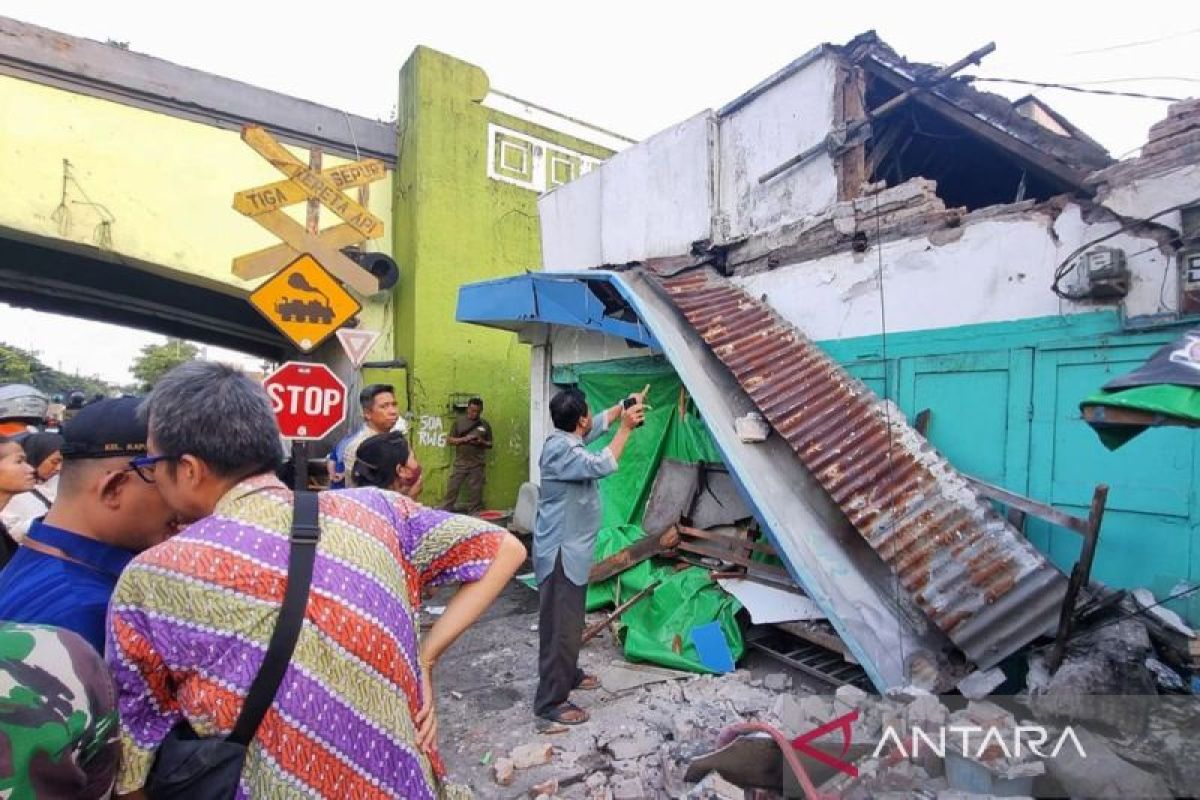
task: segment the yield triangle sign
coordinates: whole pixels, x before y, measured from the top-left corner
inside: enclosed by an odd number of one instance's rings
[[[336,331],[336,336],[354,367],[359,368],[365,360],[366,356],[380,336],[380,332],[358,329],[341,328]]]

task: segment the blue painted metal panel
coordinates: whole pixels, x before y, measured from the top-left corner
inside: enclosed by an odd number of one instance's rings
[[[511,330],[535,324],[559,325],[587,329],[657,350],[662,350],[653,334],[639,321],[631,322],[610,316],[599,296],[590,288],[589,284],[614,285],[610,277],[601,273],[582,274],[536,273],[460,286],[456,315],[457,321]]]

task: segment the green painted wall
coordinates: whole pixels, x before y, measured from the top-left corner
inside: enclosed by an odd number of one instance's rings
[[[512,507],[519,485],[527,478],[528,442],[529,350],[511,334],[453,321],[459,285],[541,268],[536,191],[489,178],[487,169],[489,121],[596,158],[606,158],[611,151],[488,109],[481,104],[490,84],[482,69],[425,47],[416,48],[401,71],[398,113],[399,160],[393,200],[395,254],[403,274],[396,290],[395,332],[398,357],[408,360],[411,382],[412,441],[427,474],[425,502],[432,504],[441,500],[453,453],[436,442],[453,421],[452,401],[479,394],[485,401],[484,415],[493,425],[496,446],[490,455],[485,503],[490,507]]]
[[[818,343],[832,356],[879,395],[894,400],[910,421],[922,410],[930,409],[929,439],[959,470],[1086,518],[1095,484],[1108,483],[1110,492],[1092,576],[1115,588],[1149,587],[1160,600],[1200,581],[1200,445],[1200,430],[1165,428],[1147,431],[1116,451],[1108,451],[1080,415],[1078,403],[1112,378],[1135,369],[1159,347],[1177,337],[1186,325],[1136,333],[1123,331],[1116,313],[1096,313],[969,326]],[[1067,573],[1079,556],[1081,536],[1030,517],[1025,530],[1031,541]],[[1200,624],[1200,593],[1166,604],[1195,624]],[[628,371],[630,363],[659,364],[657,359],[616,360],[587,365],[591,371]],[[554,381],[577,381],[577,368],[559,366],[554,369]]]
[[[1078,403],[1109,380],[1140,365],[1150,354],[1182,332],[1180,327],[1137,333],[1123,332],[1116,313],[1099,313],[890,335],[885,343],[879,336],[821,343],[824,348],[875,391],[894,400],[910,419],[925,408],[932,411],[928,437],[960,470],[1085,517],[1095,484],[1106,483],[1111,489],[1092,575],[1117,588],[1149,587],[1160,600],[1200,580],[1200,498],[1194,488],[1200,483],[1200,432],[1177,427],[1149,430],[1114,452],[1106,449],[1080,415]],[[1072,532],[1030,518],[1025,529],[1031,541],[1067,572],[1078,558],[1081,538]],[[1200,623],[1200,594],[1167,604],[1195,623]]]

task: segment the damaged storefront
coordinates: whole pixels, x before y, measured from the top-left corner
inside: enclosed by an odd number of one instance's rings
[[[1120,163],[1050,106],[1032,96],[1015,102],[980,91],[963,71],[991,51],[984,47],[947,69],[909,62],[869,32],[842,46],[820,46],[719,110],[699,114],[614,157],[597,170],[541,198],[544,271],[462,287],[457,319],[512,330],[533,350],[531,442],[545,439],[549,396],[560,386],[578,385],[597,409],[649,384],[651,412],[631,463],[602,486],[605,514],[589,606],[623,610],[621,640],[628,660],[718,673],[753,646],[850,691],[874,689],[906,708],[927,693],[958,692],[977,699],[1003,687],[1055,693],[1108,645],[1099,630],[1116,626],[1149,691],[1188,691],[1200,603],[1200,500],[1191,489],[1200,475],[1200,451],[1191,432],[1154,428],[1117,452],[1107,450],[1081,416],[1079,403],[1182,333],[1200,309],[1200,270],[1188,268],[1200,238],[1200,102],[1174,104],[1139,156]],[[977,706],[952,712],[1016,723],[1011,711]],[[1011,779],[1040,776],[1039,769],[1010,758]],[[1150,607],[1179,621],[1168,635]],[[1112,694],[1141,694],[1113,684]]]

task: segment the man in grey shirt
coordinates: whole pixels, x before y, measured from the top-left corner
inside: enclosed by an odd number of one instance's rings
[[[584,622],[586,587],[601,517],[598,480],[616,471],[630,433],[643,421],[645,390],[602,412],[594,422],[583,393],[573,388],[559,392],[550,402],[551,417],[556,430],[546,439],[540,459],[541,485],[533,539],[535,575],[539,585],[539,682],[534,702],[535,715],[544,720],[571,725],[587,722],[589,714],[568,700],[571,690],[597,688],[595,676],[587,676],[577,667]],[[584,445],[604,433],[619,416],[622,422],[607,448],[597,453],[589,452]]]

